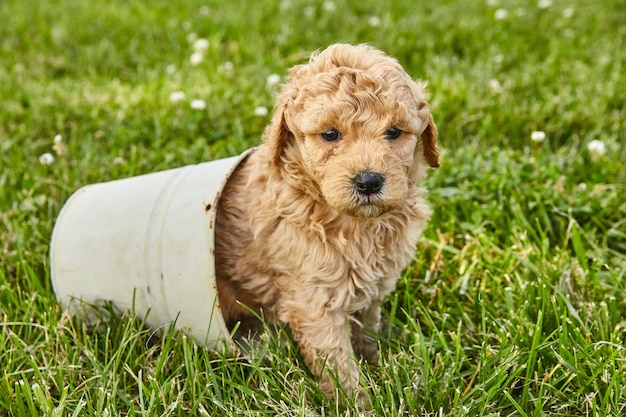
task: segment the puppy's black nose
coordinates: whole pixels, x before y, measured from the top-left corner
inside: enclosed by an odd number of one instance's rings
[[[352,180],[355,188],[358,193],[362,195],[367,196],[378,193],[382,189],[384,182],[384,178],[382,174],[367,171],[365,172],[360,172],[355,175]]]

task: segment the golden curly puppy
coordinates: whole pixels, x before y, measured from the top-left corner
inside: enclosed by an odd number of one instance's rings
[[[427,166],[438,167],[437,129],[424,98],[424,84],[413,82],[396,60],[369,46],[336,44],[318,54],[312,55],[308,63],[293,68],[278,98],[275,114],[264,135],[264,143],[241,164],[224,190],[218,209],[216,231],[216,259],[217,281],[222,311],[229,327],[240,321],[243,329],[254,329],[257,314],[270,321],[275,320],[288,324],[311,371],[320,376],[320,387],[331,396],[338,385],[350,394],[359,386],[357,355],[375,363],[378,358],[376,342],[363,336],[363,328],[380,331],[380,302],[393,288],[402,271],[413,258],[417,241],[431,213],[416,183],[424,177]]]

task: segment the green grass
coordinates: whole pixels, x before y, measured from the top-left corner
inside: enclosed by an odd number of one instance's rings
[[[427,79],[445,158],[426,182],[435,214],[411,265],[384,306],[385,327],[381,335],[381,366],[364,370],[376,416],[618,416],[626,414],[626,113],[626,10],[623,0],[555,0],[545,9],[535,1],[499,0],[495,6],[484,2],[401,0],[386,3],[375,0],[320,2],[170,1],[0,0],[0,203],[0,416],[88,416],[353,415],[324,399],[291,343],[266,337],[259,352],[247,360],[201,348],[177,331],[158,336],[127,314],[94,331],[62,312],[49,285],[48,243],[56,217],[63,203],[79,186],[229,156],[256,144],[270,116],[255,116],[256,106],[272,107],[275,89],[266,85],[267,77],[303,61],[310,52],[333,42],[368,42],[397,57],[413,77]],[[203,62],[195,68],[189,64],[191,33],[211,41]],[[607,154],[595,160],[586,147],[594,139],[604,141]],[[184,91],[187,99],[175,105],[168,99],[173,91]],[[188,104],[195,98],[206,100],[207,110],[192,110]],[[53,149],[55,135],[61,135],[65,153],[58,155]],[[534,130],[546,131],[544,143],[530,142]],[[49,166],[38,162],[44,152],[55,156]],[[495,19],[497,9],[508,10],[506,20]]]

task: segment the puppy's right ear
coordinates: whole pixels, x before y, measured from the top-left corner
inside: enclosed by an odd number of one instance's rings
[[[277,165],[281,164],[281,158],[286,147],[292,140],[293,135],[289,130],[286,124],[285,115],[286,107],[286,103],[279,103],[276,108],[270,124],[265,130],[264,141],[270,150],[270,159],[272,164]]]
[[[436,168],[440,166],[439,161],[439,154],[437,146],[438,129],[433,119],[431,114],[429,112],[427,125],[424,131],[421,135],[423,146],[423,150],[425,159],[428,164],[432,167]]]
[[[299,85],[298,80],[308,75],[309,67],[306,63],[301,65],[297,65],[290,69],[286,82],[283,86],[277,98],[276,104],[270,125],[267,126],[264,135],[264,143],[269,147],[271,163],[277,166],[281,163],[281,159],[284,154],[285,150],[295,139],[294,133],[289,126],[293,121],[294,103],[299,93]]]

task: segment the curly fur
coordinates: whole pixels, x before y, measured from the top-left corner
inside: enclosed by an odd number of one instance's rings
[[[380,331],[380,301],[393,290],[399,275],[413,258],[417,241],[432,211],[423,199],[424,190],[415,186],[425,175],[427,166],[438,167],[437,129],[424,98],[424,84],[414,82],[403,70],[396,60],[369,46],[336,44],[318,54],[313,54],[308,63],[293,68],[278,98],[274,116],[264,135],[264,142],[239,167],[224,189],[218,210],[216,230],[216,271],[222,311],[229,327],[241,322],[241,330],[257,329],[256,314],[288,324],[308,367],[319,376],[321,389],[331,396],[338,385],[349,393],[359,387],[357,356],[376,363],[378,356],[376,342],[363,336],[363,328]],[[362,172],[375,172],[385,179],[379,191],[363,194],[355,186],[355,176]],[[331,128],[341,133],[339,140],[327,141],[320,135]],[[391,127],[402,130],[398,139],[384,135]]]

